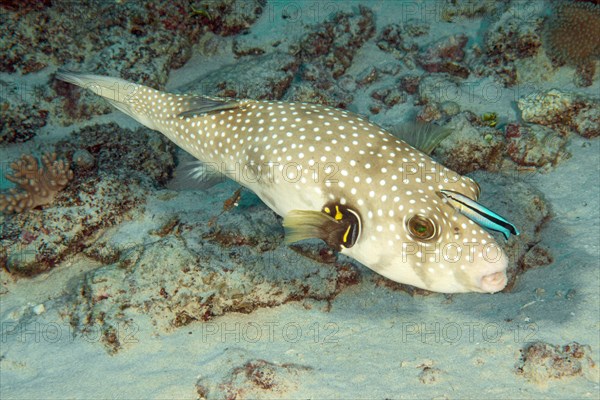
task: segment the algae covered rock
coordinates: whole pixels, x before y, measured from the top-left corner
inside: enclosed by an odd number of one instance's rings
[[[258,397],[268,399],[278,399],[294,393],[298,385],[296,382],[297,378],[303,374],[312,370],[312,368],[306,366],[295,364],[278,364],[259,359],[249,361],[243,365],[232,370],[230,376],[222,382],[218,384],[207,380],[201,379],[196,383],[196,387],[201,398],[226,399],[232,398],[242,394],[246,396]]]
[[[552,381],[581,377],[598,382],[598,371],[596,363],[592,360],[591,355],[592,351],[589,345],[584,345],[574,342],[562,346],[558,345],[553,345],[543,342],[536,342],[529,345],[521,351],[521,358],[517,364],[516,369],[517,374],[523,377],[530,382],[546,388],[551,380]]]
[[[445,126],[452,129],[453,133],[436,148],[434,154],[445,166],[462,174],[482,169],[493,171],[499,170],[502,162],[506,144],[501,133],[493,128],[479,125],[476,116],[467,112],[463,112],[454,116]]]
[[[489,28],[485,33],[484,47],[486,57],[482,61],[479,73],[486,75],[496,75],[504,85],[509,87],[522,82],[519,79],[520,61],[527,59],[533,59],[540,51],[542,44],[540,36],[540,28],[543,21],[540,7],[533,6],[524,8],[522,3],[514,3],[497,13]],[[533,69],[537,69],[537,64],[529,64]],[[496,2],[500,8],[500,3]]]
[[[276,51],[268,54],[240,59],[234,64],[227,66],[205,76],[187,85],[181,91],[185,93],[202,93],[206,95],[211,95],[224,97],[247,98],[259,100],[277,100],[281,98],[290,86],[299,66],[297,59],[288,54]]]
[[[462,63],[465,57],[465,53],[464,48],[468,40],[467,36],[463,34],[458,34],[445,37],[438,40],[430,45],[419,54],[417,61],[424,70],[431,73],[446,73],[463,78],[468,78],[470,72],[467,66]]]
[[[88,273],[80,287],[80,295],[74,302],[71,319],[80,332],[94,331],[109,332],[118,331],[120,327],[147,321],[155,328],[157,333],[171,331],[193,323],[204,323],[227,313],[250,313],[260,308],[273,307],[292,301],[306,302],[309,308],[312,301],[331,301],[345,288],[356,284],[361,280],[358,268],[343,258],[312,256],[310,246],[300,245],[292,247],[282,244],[283,232],[279,218],[250,192],[243,192],[238,207],[223,209],[223,203],[227,201],[235,184],[228,182],[211,189],[211,197],[200,202],[195,199],[195,205],[177,218],[165,218],[159,229],[139,231],[127,241],[117,234],[104,236],[94,247],[114,256],[111,263]],[[155,210],[174,210],[183,201],[189,205],[196,193],[182,192],[177,196],[168,196],[163,200],[155,199],[144,219],[151,218],[149,214],[155,215]],[[127,344],[106,341],[109,351],[116,351]]]
[[[0,105],[0,145],[11,143],[16,143],[25,142],[31,139],[38,133],[39,129],[47,124],[48,110],[41,109],[37,106],[24,103],[13,105],[9,102],[2,102]],[[2,86],[0,86],[0,91],[2,90]]]
[[[585,138],[591,138],[600,136],[600,102],[597,98],[592,98],[582,95],[563,91],[556,89],[552,89],[546,92],[530,94],[519,99],[517,105],[524,121],[546,126],[554,129],[564,135],[571,133],[576,133]]]
[[[570,157],[570,154],[566,148],[568,140],[565,136],[559,134],[554,130],[541,125],[531,124],[509,124],[506,128],[506,136],[508,144],[506,151],[511,160],[521,166],[529,166],[546,169],[556,166],[560,162]]]
[[[55,195],[52,204],[42,209],[36,209],[4,217],[1,241],[4,251],[0,256],[0,265],[15,275],[35,275],[53,268],[69,256],[86,250],[106,229],[122,222],[142,208],[149,193],[169,180],[174,164],[174,146],[163,136],[144,127],[134,131],[120,128],[115,123],[84,128],[74,134],[72,139],[58,144],[68,160],[84,150],[95,159],[92,167],[71,163],[73,175],[69,185]]]
[[[507,271],[508,281],[506,291],[512,290],[520,274],[524,273],[529,268],[538,267],[549,264],[553,259],[551,253],[541,245],[541,232],[545,224],[551,217],[551,210],[544,197],[531,183],[516,174],[497,173],[493,174],[485,171],[478,171],[468,175],[480,184],[482,194],[478,201],[513,223],[520,232],[519,236],[512,235],[507,241],[497,232],[492,233],[496,238],[501,247],[505,250],[509,259],[509,266]]]
[[[306,101],[329,105],[345,109],[353,100],[353,87],[356,85],[353,78],[345,76],[346,72],[352,64],[357,52],[375,34],[375,20],[373,10],[360,4],[357,11],[349,12],[336,12],[325,22],[309,27],[307,31],[291,49],[300,62],[299,79],[295,80],[285,97],[285,101]]]

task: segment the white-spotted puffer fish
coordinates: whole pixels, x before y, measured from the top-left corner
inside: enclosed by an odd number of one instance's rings
[[[444,167],[424,153],[357,114],[323,105],[274,101],[239,100],[167,93],[120,79],[63,71],[56,75],[60,79],[91,90],[107,99],[116,107],[149,128],[159,131],[200,161],[219,166],[220,172],[256,193],[270,208],[283,217],[287,242],[318,237],[329,245],[391,280],[438,292],[497,292],[505,288],[508,258],[492,237],[471,219],[461,213],[448,198],[448,192],[476,201],[479,195],[479,187],[475,182]]]

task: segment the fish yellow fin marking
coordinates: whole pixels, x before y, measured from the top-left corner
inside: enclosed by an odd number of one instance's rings
[[[341,220],[343,218],[343,214],[340,212],[339,207],[340,206],[336,206],[336,213],[334,218],[337,220]]]
[[[343,239],[343,243],[347,243],[348,237],[349,234],[352,227],[353,226],[349,225],[344,234]]]

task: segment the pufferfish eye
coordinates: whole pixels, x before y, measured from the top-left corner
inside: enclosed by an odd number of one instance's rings
[[[421,241],[427,241],[432,239],[437,235],[437,230],[434,222],[430,219],[418,214],[411,217],[407,222],[407,228],[410,235],[415,239]]]

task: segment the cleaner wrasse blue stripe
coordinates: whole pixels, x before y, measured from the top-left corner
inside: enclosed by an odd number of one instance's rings
[[[433,291],[448,293],[469,292],[494,293],[505,288],[508,257],[489,233],[440,198],[439,190],[452,190],[476,201],[480,190],[474,181],[443,166],[426,154],[441,136],[448,133],[434,126],[408,125],[402,129],[404,136],[398,137],[360,115],[325,105],[296,102],[217,98],[194,94],[169,93],[116,78],[59,70],[57,78],[88,89],[105,98],[115,107],[144,125],[161,133],[202,163],[214,166],[223,174],[254,192],[266,205],[283,218],[286,243],[315,238],[343,254],[352,258],[391,280]],[[413,132],[417,140],[409,140]]]
[[[440,192],[457,210],[485,228],[488,229],[501,232],[508,241],[511,233],[515,235],[519,235],[519,232],[515,226],[503,217],[485,207],[479,203],[459,193],[449,190],[440,190]]]

